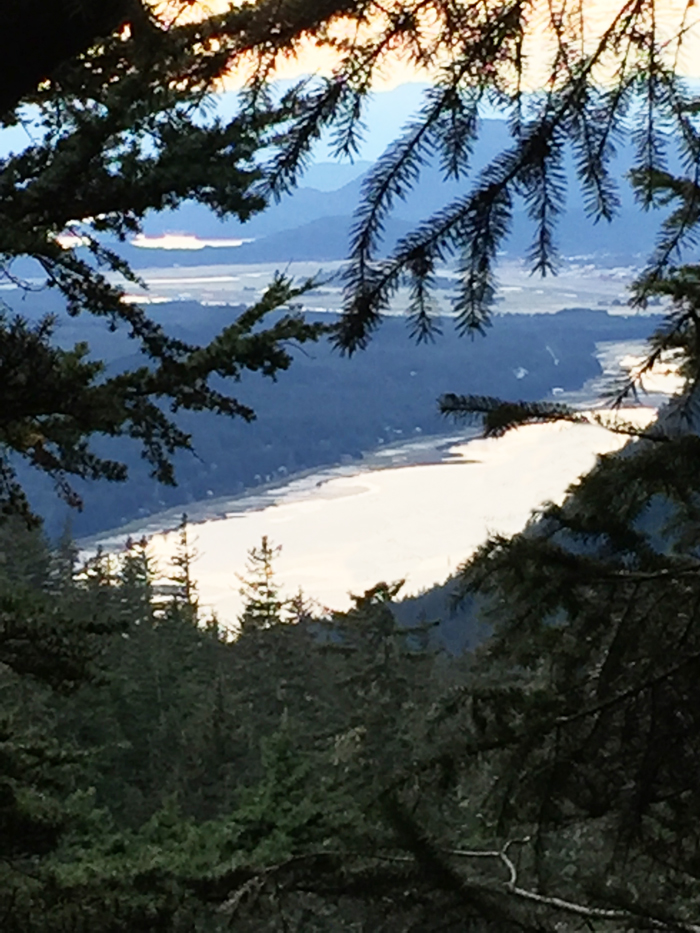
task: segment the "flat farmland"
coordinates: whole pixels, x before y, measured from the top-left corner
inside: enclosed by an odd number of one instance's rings
[[[181,300],[213,304],[251,304],[260,296],[276,271],[282,271],[298,280],[316,276],[319,285],[297,301],[299,308],[315,312],[336,313],[343,307],[342,262],[319,263],[309,262],[291,263],[285,267],[278,264],[224,264],[179,266],[175,263],[169,267],[145,267],[137,270],[147,287],[141,290],[129,284],[129,293],[134,300],[157,303]],[[499,265],[496,310],[500,313],[556,313],[564,308],[581,307],[604,309],[612,313],[628,314],[629,287],[641,269],[634,266],[608,268],[585,262],[569,261],[563,264],[558,274],[544,278],[532,274],[522,261],[504,261]],[[457,272],[446,266],[436,277],[435,308],[437,313],[449,317],[459,284]],[[390,314],[405,315],[409,302],[409,289],[403,286],[395,297]]]

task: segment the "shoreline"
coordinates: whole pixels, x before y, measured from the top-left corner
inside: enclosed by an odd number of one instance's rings
[[[318,488],[339,477],[350,477],[366,473],[424,465],[436,465],[474,462],[451,454],[452,448],[478,438],[480,434],[480,427],[466,427],[461,430],[404,439],[362,453],[361,457],[327,466],[314,467],[273,480],[237,494],[201,500],[167,509],[149,516],[133,520],[124,525],[78,539],[76,543],[81,552],[94,552],[100,547],[109,551],[122,548],[128,538],[150,537],[175,531],[186,513],[189,525],[194,526],[213,521],[220,521],[301,498],[312,488]]]
[[[474,462],[463,456],[451,454],[452,448],[477,439],[482,435],[480,426],[464,426],[460,429],[428,435],[416,435],[364,451],[359,458],[346,458],[345,462],[315,467],[277,478],[242,492],[175,506],[80,539],[76,542],[81,552],[94,553],[99,547],[112,552],[121,550],[128,538],[150,538],[171,533],[178,527],[184,514],[193,526],[240,516],[304,498],[313,489],[323,486],[337,478],[357,476],[372,472],[425,465],[466,464]],[[552,399],[583,410],[600,409],[610,382],[627,371],[621,361],[643,350],[644,344],[638,341],[605,341],[596,345],[596,355],[602,371],[576,390],[563,392]],[[634,405],[629,408],[658,408],[669,399],[666,393],[652,391],[646,396],[645,403]]]

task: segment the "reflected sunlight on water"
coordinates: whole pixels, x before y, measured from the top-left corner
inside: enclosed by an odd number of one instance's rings
[[[451,448],[452,458],[445,462],[364,471],[305,484],[305,490],[271,504],[196,525],[195,531],[200,556],[196,568],[202,605],[214,609],[224,623],[232,623],[242,609],[236,574],[244,572],[247,552],[266,535],[283,549],[277,564],[278,577],[289,596],[302,587],[306,595],[333,609],[349,607],[349,592],[360,593],[381,580],[406,579],[407,594],[442,581],[493,532],[512,533],[522,528],[532,511],[548,500],[561,501],[568,486],[593,466],[597,454],[619,449],[627,440],[601,428],[561,423],[529,426],[492,440],[478,439]],[[168,534],[152,538],[154,551],[163,562],[172,553],[176,536]]]
[[[568,487],[593,466],[597,455],[620,449],[629,439],[598,426],[562,422],[523,427],[495,440],[475,437],[475,429],[440,437],[423,437],[368,453],[363,460],[298,476],[279,486],[259,487],[239,497],[188,504],[199,556],[195,568],[202,608],[215,611],[223,624],[234,624],[242,608],[238,575],[244,573],[248,550],[259,545],[264,534],[283,549],[277,563],[278,578],[288,597],[301,589],[323,606],[341,610],[350,607],[349,592],[360,593],[380,581],[406,580],[406,595],[443,581],[492,533],[512,534],[523,528],[532,512],[548,501],[561,501]],[[601,374],[579,390],[559,397],[582,410],[592,408],[599,414],[644,426],[654,419],[658,407],[679,385],[673,362],[666,361],[646,380],[650,404],[609,413],[598,406],[608,379],[628,373],[642,358],[645,346],[638,342],[611,342],[598,345]],[[119,551],[128,537],[150,536],[153,554],[164,567],[174,551],[177,535],[162,530],[176,526],[180,510],[172,510],[84,543],[88,554],[100,540],[107,551]]]

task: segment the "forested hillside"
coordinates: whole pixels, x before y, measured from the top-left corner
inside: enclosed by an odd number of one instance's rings
[[[431,346],[418,346],[409,339],[403,318],[390,318],[365,353],[349,362],[326,343],[294,354],[294,365],[275,383],[250,374],[241,382],[240,397],[258,414],[254,423],[234,422],[200,413],[179,415],[177,423],[192,436],[196,456],[185,452],[174,457],[178,486],[170,487],[152,479],[136,445],[125,440],[95,444],[100,453],[128,463],[129,481],[112,487],[106,497],[103,484],[75,483],[86,505],[79,514],[57,499],[50,483],[28,470],[21,473],[32,502],[44,517],[49,534],[59,535],[68,517],[78,537],[115,527],[133,519],[209,497],[234,495],[259,484],[282,479],[294,472],[337,463],[346,456],[355,458],[383,443],[446,430],[449,426],[438,411],[437,400],[446,390],[533,400],[552,398],[552,389],[576,390],[602,371],[595,355],[597,342],[645,340],[659,323],[659,316],[613,316],[602,310],[573,309],[554,315],[500,315],[487,335],[467,344],[458,338],[449,320],[445,322],[445,333]],[[155,316],[183,341],[205,341],[241,309],[180,302],[156,307]],[[95,351],[109,360],[110,373],[135,364],[135,357],[119,357],[127,342],[116,340],[101,327],[79,321],[62,326],[59,336],[68,345],[86,337]],[[306,315],[311,322],[328,322],[328,315]]]
[[[184,525],[168,591],[154,587],[146,543],[133,543],[120,561],[100,555],[81,570],[68,541],[50,552],[38,533],[5,525],[0,595],[6,615],[20,601],[32,611],[3,629],[1,686],[7,726],[3,739],[2,880],[0,903],[9,931],[147,929],[342,930],[467,930],[473,918],[485,930],[552,930],[572,928],[695,930],[696,890],[697,592],[697,436],[678,429],[672,413],[661,441],[640,441],[623,455],[605,457],[561,507],[549,507],[519,536],[491,541],[460,571],[455,597],[471,601],[471,633],[458,633],[474,653],[443,652],[431,615],[400,627],[391,612],[399,588],[384,583],[359,598],[350,613],[319,618],[303,596],[283,601],[274,583],[274,547],[266,540],[251,552],[239,635],[234,641],[197,610],[194,548]]]
[[[399,3],[257,0],[216,8],[180,0],[24,0],[5,4],[0,39],[0,127],[23,127],[25,147],[0,159],[0,277],[6,294],[23,302],[0,317],[0,924],[7,933],[486,933],[697,933],[700,929],[700,292],[700,102],[683,69],[697,57],[700,22],[694,3],[569,4],[403,0]],[[67,505],[107,518],[124,503],[109,495],[138,456],[150,472],[142,502],[170,483],[192,445],[189,417],[215,415],[245,426],[235,449],[253,451],[223,482],[248,483],[250,470],[292,469],[416,427],[427,397],[445,391],[444,412],[479,419],[492,437],[528,422],[581,421],[581,412],[547,397],[554,387],[572,388],[591,375],[594,343],[634,324],[589,311],[499,321],[496,273],[500,254],[524,218],[529,226],[528,268],[544,275],[558,268],[557,233],[567,232],[566,182],[580,187],[586,217],[605,223],[627,209],[612,168],[616,151],[632,141],[631,185],[641,208],[666,211],[649,262],[631,288],[634,306],[662,305],[645,359],[617,390],[620,405],[635,395],[656,363],[671,356],[685,387],[654,425],[617,425],[631,440],[619,455],[603,457],[559,505],[544,506],[519,535],[491,538],[456,574],[447,648],[430,603],[398,624],[400,581],[380,581],[343,614],[318,610],[302,592],[284,599],[275,582],[275,541],[252,542],[237,629],[227,632],[197,604],[195,543],[184,520],[174,561],[157,582],[147,542],[131,542],[119,559],[100,553],[81,567],[69,534],[52,542],[41,527],[43,502],[24,469],[42,475]],[[337,155],[357,153],[366,101],[376,80],[400,64],[432,74],[418,110],[363,181],[349,241],[342,312],[332,327],[302,311],[309,284],[279,276],[246,308],[142,307],[124,292],[139,277],[111,245],[141,233],[148,215],[192,203],[243,223],[298,184],[320,139],[330,136]],[[435,152],[448,202],[393,239],[397,209],[433,170]],[[269,82],[278,64],[315,50],[331,58],[328,73],[276,95]],[[458,273],[451,306],[461,350],[437,336],[435,293],[447,262]],[[247,83],[234,116],[212,116],[210,98],[244,61]],[[484,165],[471,162],[485,117],[500,110],[504,139]],[[396,335],[392,301],[408,292],[407,323],[421,349],[408,351]],[[206,484],[232,459],[229,443],[212,430]],[[305,428],[305,415],[327,401],[319,427]],[[345,381],[346,354],[361,377],[354,390]],[[284,464],[270,445],[273,431],[284,440]],[[364,418],[339,404],[345,394]],[[249,433],[257,404],[260,434]]]
[[[210,619],[199,617],[186,527],[172,572],[171,596],[164,597],[152,586],[152,567],[145,544],[133,543],[120,563],[101,555],[80,570],[68,540],[51,553],[40,536],[16,524],[3,527],[2,599],[6,613],[13,600],[33,607],[21,626],[2,630],[0,681],[4,710],[0,908],[7,931],[149,929],[226,929],[237,913],[235,887],[257,887],[256,874],[269,861],[287,860],[302,845],[338,856],[327,837],[343,827],[355,835],[367,821],[361,797],[352,802],[362,760],[381,749],[387,775],[392,770],[390,747],[398,751],[408,739],[413,712],[437,689],[437,656],[426,650],[428,626],[405,632],[394,624],[388,603],[393,591],[384,585],[361,599],[349,615],[315,620],[302,599],[280,602],[270,572],[273,553],[266,543],[253,551],[240,636],[234,642]],[[313,903],[303,896],[294,910],[315,929]],[[328,922],[344,926],[343,911],[332,910]]]

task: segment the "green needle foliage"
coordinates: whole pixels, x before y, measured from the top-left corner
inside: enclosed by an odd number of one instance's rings
[[[289,601],[283,598],[274,575],[274,559],[279,556],[282,548],[273,544],[267,536],[263,536],[260,547],[254,547],[249,551],[245,574],[240,577],[242,585],[238,591],[244,600],[244,609],[238,621],[242,632],[249,630],[261,630],[282,622],[289,614]]]
[[[11,405],[2,421],[2,498],[9,509],[29,512],[12,468],[15,453],[52,477],[64,498],[79,505],[69,477],[123,479],[124,467],[91,451],[91,435],[128,436],[139,441],[158,481],[173,482],[170,456],[190,442],[171,417],[180,409],[209,410],[250,419],[250,408],[219,385],[218,377],[236,380],[250,370],[273,378],[290,364],[290,343],[317,339],[322,331],[290,312],[269,316],[300,293],[281,277],[262,301],[235,321],[207,347],[187,346],[125,299],[111,272],[134,284],[137,280],[110,243],[138,232],[144,214],[194,200],[243,219],[294,185],[321,133],[331,131],[338,153],[353,154],[361,138],[363,111],[375,77],[400,59],[431,70],[434,79],[421,108],[369,174],[359,205],[346,274],[347,304],[333,339],[348,353],[364,346],[403,281],[412,287],[411,332],[421,341],[436,332],[432,286],[437,265],[451,257],[457,260],[462,278],[454,309],[459,330],[480,332],[489,322],[495,287],[494,262],[520,200],[533,222],[532,268],[544,274],[557,268],[555,226],[565,204],[564,161],[572,153],[591,218],[610,220],[619,203],[610,168],[620,138],[632,135],[637,150],[633,181],[644,205],[672,204],[646,283],[668,274],[677,247],[692,238],[697,221],[698,105],[674,67],[697,32],[692,7],[678,15],[648,0],[613,8],[597,34],[577,3],[564,2],[544,14],[552,45],[540,91],[531,91],[533,0],[476,4],[439,0],[391,4],[250,2],[213,14],[181,1],[160,6],[134,0],[40,2],[10,4],[2,41],[7,75],[0,100],[0,117],[6,126],[21,122],[32,128],[33,142],[0,164],[0,255],[9,280],[25,282],[16,258],[32,257],[47,285],[63,293],[68,313],[99,315],[108,327],[126,329],[144,357],[143,366],[108,376],[83,347],[58,352],[49,321],[33,328],[9,314],[0,325],[0,362],[20,389],[16,411]],[[464,194],[401,240],[388,259],[377,258],[386,217],[436,157],[446,178],[464,179]],[[333,50],[337,62],[328,78],[300,82],[277,102],[267,87],[277,61],[310,46]],[[206,101],[228,70],[245,61],[254,67],[237,115],[226,121],[206,115]],[[475,172],[470,159],[486,108],[496,106],[509,120],[511,145]],[[33,357],[45,376],[38,385],[15,360]],[[680,156],[683,172],[678,178],[667,171],[669,146]],[[79,249],[63,238],[69,229],[79,240]]]
[[[679,245],[692,237],[698,221],[698,103],[679,71],[679,63],[692,54],[700,30],[692,3],[674,9],[656,0],[609,4],[595,12],[576,0],[543,6],[531,0],[473,3],[462,0],[405,0],[387,5],[358,2],[313,5],[324,25],[308,34],[303,3],[283,3],[269,25],[266,48],[260,50],[259,80],[263,81],[276,61],[294,50],[298,39],[289,32],[296,22],[303,37],[317,47],[336,51],[336,64],[330,77],[300,84],[288,95],[293,108],[266,186],[276,195],[294,183],[321,131],[331,129],[338,154],[353,154],[361,141],[363,112],[374,80],[399,62],[426,69],[431,81],[419,110],[369,173],[356,214],[346,278],[346,308],[335,337],[338,346],[350,353],[365,346],[400,285],[408,281],[413,294],[410,328],[420,340],[435,332],[430,289],[438,265],[448,259],[456,260],[462,278],[454,309],[459,330],[473,334],[487,327],[494,300],[496,255],[510,230],[515,208],[523,204],[532,223],[531,269],[544,275],[557,270],[556,224],[566,204],[565,159],[572,159],[588,213],[594,222],[612,220],[621,204],[610,167],[622,140],[632,140],[635,154],[633,179],[641,203],[647,207],[679,198],[680,202],[663,227],[652,269],[665,269]],[[446,179],[463,180],[463,193],[398,242],[386,260],[379,255],[387,216],[410,189],[420,185],[423,168],[437,160]],[[471,158],[485,116],[496,108],[508,122],[510,142],[483,167],[475,167]],[[677,177],[668,171],[669,156],[678,155],[682,169]]]
[[[525,94],[527,35],[533,3],[408,2],[401,4],[266,2],[243,4],[193,23],[135,0],[32,2],[10,4],[2,39],[9,77],[0,90],[0,109],[7,124],[33,114],[38,139],[0,164],[0,244],[6,276],[20,278],[15,259],[31,256],[72,314],[92,313],[133,336],[144,361],[127,372],[110,373],[82,347],[57,348],[50,320],[34,325],[8,315],[0,323],[2,495],[8,511],[27,510],[10,459],[18,454],[49,474],[70,499],[69,477],[122,479],[121,464],[98,458],[88,447],[92,434],[137,438],[159,479],[171,480],[170,454],[189,443],[171,419],[179,408],[253,417],[217,380],[254,371],[273,377],[290,364],[289,343],[317,339],[321,331],[279,308],[299,291],[282,279],[206,347],[186,346],[127,301],[107,273],[132,274],[105,241],[135,233],[146,212],[194,199],[242,218],[293,183],[320,132],[335,127],[338,151],[352,152],[373,75],[400,52],[438,72],[423,109],[371,173],[358,214],[347,277],[349,305],[334,338],[348,352],[365,345],[400,282],[409,279],[415,300],[411,325],[418,338],[430,335],[430,283],[438,262],[455,255],[463,272],[457,323],[467,333],[485,327],[494,290],[494,262],[518,198],[524,198],[534,226],[531,265],[544,273],[555,267],[554,227],[563,207],[562,161],[571,147],[592,216],[606,220],[617,208],[609,167],[619,133],[634,132],[638,167],[633,179],[643,203],[672,208],[636,300],[660,293],[672,301],[667,326],[653,339],[648,366],[669,349],[681,353],[688,386],[655,427],[662,444],[640,436],[620,456],[604,458],[560,506],[547,506],[519,536],[492,539],[459,572],[455,599],[467,601],[493,634],[471,657],[454,658],[436,648],[432,625],[401,629],[391,610],[399,588],[382,583],[355,599],[351,611],[315,617],[301,601],[290,625],[273,574],[273,546],[252,550],[245,619],[235,640],[218,623],[202,624],[190,570],[193,553],[183,524],[173,600],[162,599],[146,544],[132,544],[119,560],[98,553],[79,573],[69,539],[52,551],[37,531],[7,517],[0,535],[0,926],[11,933],[260,930],[310,933],[480,931],[643,930],[697,933],[699,920],[700,610],[697,268],[679,263],[674,252],[697,224],[697,105],[668,62],[693,14],[664,32],[653,0],[619,5],[594,43],[582,41],[579,5],[547,6],[555,49],[544,91]],[[436,152],[446,176],[466,178],[464,196],[401,241],[388,261],[377,259],[384,221]],[[275,106],[264,85],[278,56],[295,52],[303,40],[336,49],[339,64],[330,79],[298,85]],[[524,421],[581,418],[565,407],[450,396],[445,410],[482,415],[494,435]],[[228,67],[249,52],[259,64],[238,116],[228,123],[201,120],[201,104]],[[486,103],[508,111],[513,144],[480,172],[470,174],[470,152]],[[682,178],[666,171],[663,152],[669,126],[684,161]],[[255,152],[270,144],[279,154],[263,172]],[[60,244],[68,226],[87,241],[80,249]]]
[[[48,475],[71,505],[81,505],[69,478],[124,480],[124,465],[94,454],[89,442],[93,435],[135,438],[159,482],[174,483],[171,455],[191,442],[172,417],[179,410],[207,410],[251,420],[255,412],[231,394],[222,380],[237,381],[248,371],[274,378],[291,364],[291,346],[320,338],[323,329],[282,308],[305,289],[279,275],[259,302],[232,321],[207,346],[192,346],[170,335],[138,306],[125,300],[125,288],[139,280],[109,244],[136,233],[147,211],[173,208],[189,199],[203,203],[222,216],[233,214],[243,219],[264,206],[255,157],[279,115],[272,111],[254,114],[244,111],[227,122],[206,116],[206,99],[239,51],[243,11],[236,19],[211,17],[198,25],[179,25],[178,4],[163,12],[137,0],[108,2],[12,3],[2,37],[3,73],[0,119],[3,125],[26,123],[32,140],[23,150],[0,159],[0,277],[25,289],[31,303],[31,288],[16,260],[29,257],[45,286],[61,292],[68,315],[92,314],[104,319],[106,328],[125,330],[144,362],[126,371],[110,374],[85,344],[62,350],[54,344],[57,321],[48,318],[33,326],[9,311],[0,318],[0,368],[3,404],[0,419],[0,498],[6,511],[30,512],[14,473],[17,454]]]

